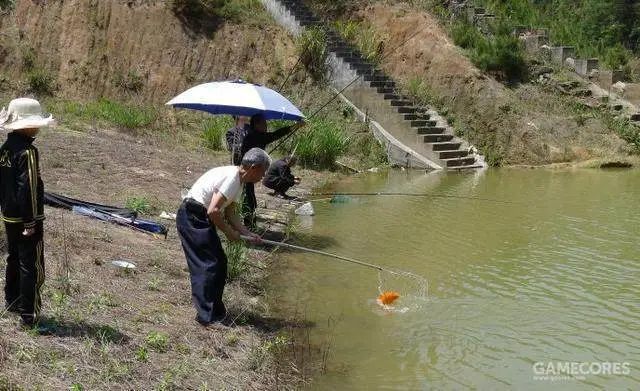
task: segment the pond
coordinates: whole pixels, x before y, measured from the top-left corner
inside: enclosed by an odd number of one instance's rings
[[[294,310],[314,324],[309,336],[315,344],[330,344],[326,373],[314,379],[311,389],[546,389],[559,387],[563,389],[639,389],[640,379],[640,170],[549,170],[499,169],[466,173],[427,173],[394,170],[350,178],[334,185],[329,191],[358,193],[379,192],[431,194],[427,196],[352,196],[333,203],[326,200],[314,202],[316,214],[310,221],[301,221],[298,244],[421,275],[428,281],[428,291],[423,296],[415,279],[398,277],[334,259],[300,252],[287,252],[270,282],[270,296],[284,315]],[[381,277],[382,288],[401,292],[394,311],[385,311],[375,302]],[[569,378],[561,369],[576,362]]]

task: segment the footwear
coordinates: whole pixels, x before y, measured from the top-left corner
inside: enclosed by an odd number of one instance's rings
[[[17,305],[11,305],[7,304],[5,307],[5,309],[8,313],[9,312],[17,314],[20,314],[21,312]]]
[[[221,316],[214,317],[212,321],[208,322],[204,321],[201,319],[196,314],[195,321],[204,327],[208,327],[212,325],[221,323],[225,318],[226,317],[225,315]]]

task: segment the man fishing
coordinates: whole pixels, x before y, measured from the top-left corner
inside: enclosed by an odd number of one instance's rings
[[[259,182],[272,161],[269,156],[263,149],[251,148],[243,157],[240,165],[217,167],[208,171],[195,182],[177,212],[176,224],[188,264],[190,275],[193,301],[197,311],[196,321],[205,326],[225,319],[226,309],[222,299],[227,273],[227,259],[216,231],[221,231],[231,241],[239,241],[243,235],[258,243],[262,240],[243,225],[236,211],[236,206],[241,194],[242,184]]]
[[[257,114],[251,117],[249,131],[243,141],[241,152],[243,154],[253,148],[266,149],[267,145],[304,126],[305,122],[301,121],[291,126],[284,127],[272,132],[267,132],[267,123],[264,114]],[[248,227],[255,228],[255,211],[257,204],[255,193],[254,183],[245,182],[242,210],[244,217],[244,224]]]
[[[225,136],[227,144],[228,150],[231,152],[232,162],[233,165],[240,165],[242,157],[241,149],[244,138],[248,132],[248,128],[249,124],[247,122],[248,117],[238,116],[233,115],[233,118],[235,122],[235,125],[227,131]]]

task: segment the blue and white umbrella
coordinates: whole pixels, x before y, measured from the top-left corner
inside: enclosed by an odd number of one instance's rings
[[[238,80],[234,81],[214,82],[202,84],[191,88],[172,99],[166,104],[178,108],[184,108],[203,111],[213,114],[225,114],[243,116],[251,116],[257,114],[263,114],[267,120],[302,120],[305,116],[290,101],[278,93],[266,87]]]

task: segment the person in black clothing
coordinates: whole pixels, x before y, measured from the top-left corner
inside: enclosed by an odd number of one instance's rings
[[[32,144],[40,128],[54,124],[52,117],[44,118],[39,103],[32,99],[23,98],[14,100],[10,103],[8,111],[0,112],[0,128],[12,131],[0,149],[0,205],[7,235],[8,253],[6,272],[5,299],[7,311],[20,314],[24,325],[31,326],[37,322],[41,307],[40,291],[45,277],[43,250],[44,188],[40,173],[38,150]]]
[[[273,132],[268,132],[266,118],[261,114],[257,114],[251,117],[249,131],[243,141],[241,152],[242,156],[248,151],[253,148],[258,148],[266,150],[267,145],[283,137],[305,125],[303,121],[298,122],[294,125],[281,128]],[[244,223],[246,227],[255,228],[255,210],[257,206],[257,202],[255,194],[255,188],[253,183],[246,183],[244,186],[244,193],[242,207],[242,213],[244,217]]]
[[[293,156],[288,156],[278,160],[271,164],[262,182],[264,186],[275,191],[275,194],[287,199],[291,198],[285,194],[289,189],[300,182],[300,178],[296,177],[292,174],[291,169],[296,163],[297,159]]]
[[[228,130],[225,136],[227,144],[228,149],[231,153],[231,160],[233,165],[240,165],[243,156],[241,153],[242,143],[245,137],[248,132],[249,125],[246,121],[247,117],[233,116],[235,123],[234,127]]]

